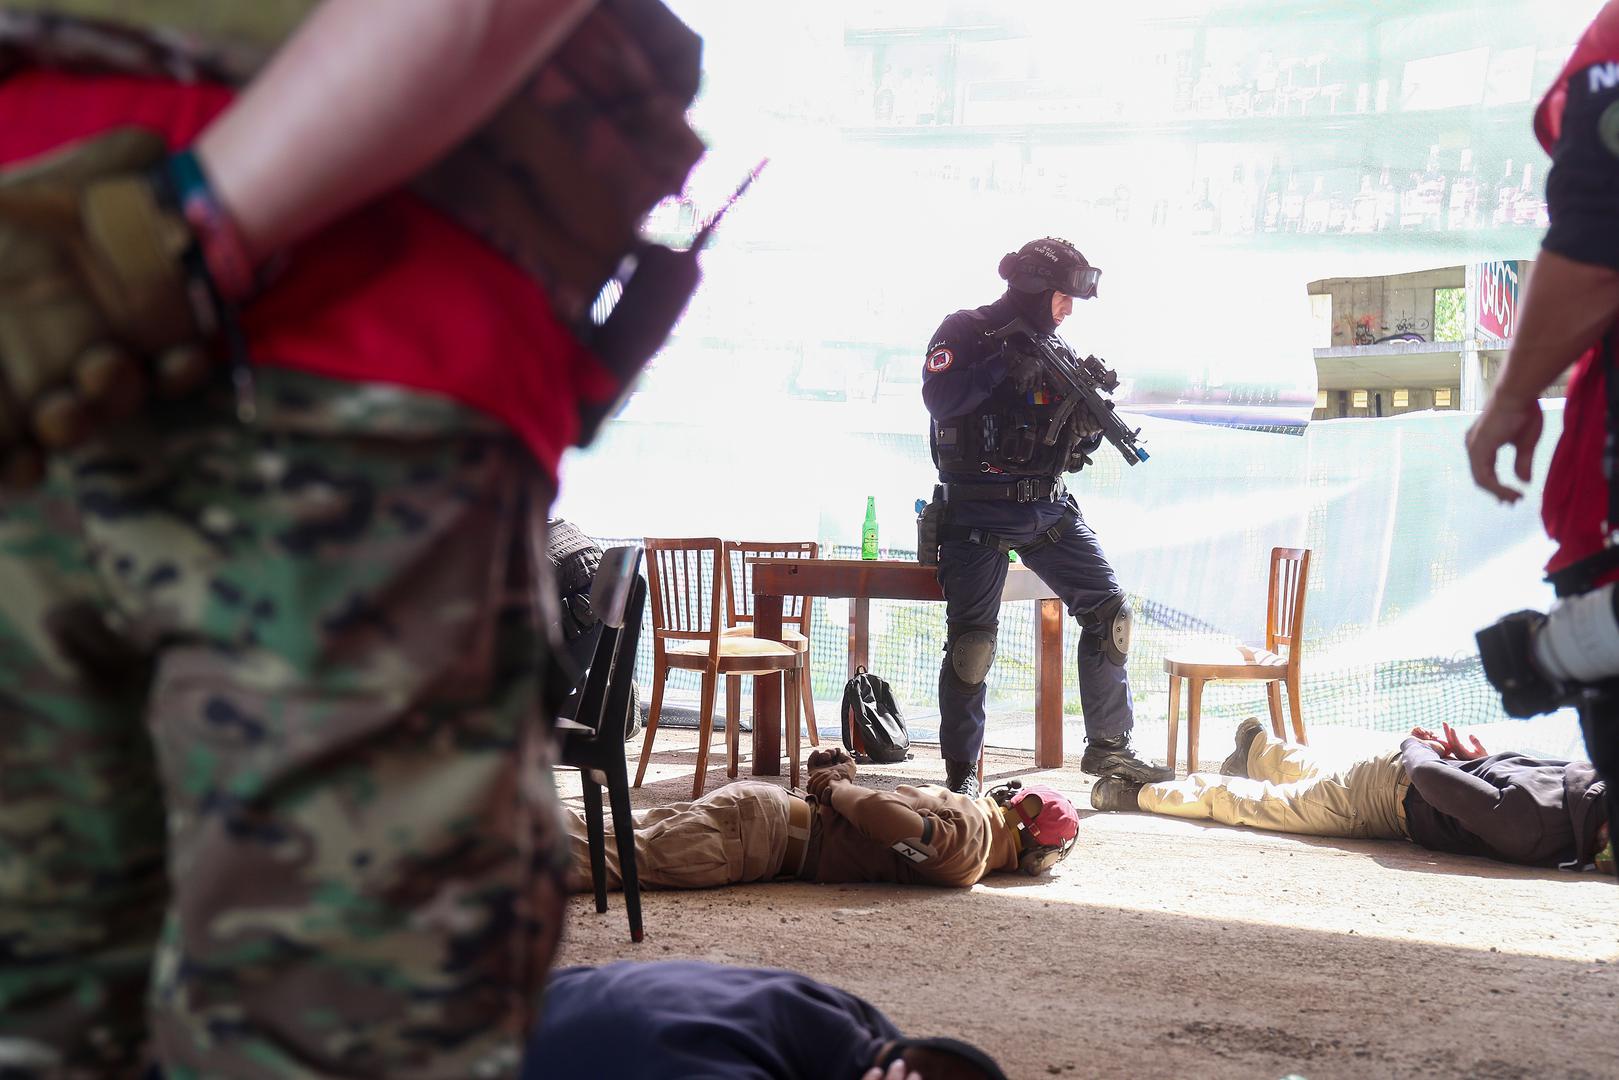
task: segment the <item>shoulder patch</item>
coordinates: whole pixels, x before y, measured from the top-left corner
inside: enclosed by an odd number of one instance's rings
[[[946,347],[940,347],[933,350],[927,357],[926,370],[932,373],[937,373],[945,371],[952,365],[954,357],[952,349]]]
[[[1601,144],[1615,157],[1619,157],[1619,101],[1607,106],[1599,116],[1598,125],[1598,133]]]

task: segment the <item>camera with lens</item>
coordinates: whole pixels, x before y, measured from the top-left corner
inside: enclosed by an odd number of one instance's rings
[[[1491,685],[1501,694],[1504,709],[1511,717],[1526,718],[1569,706],[1581,707],[1605,700],[1619,701],[1619,612],[1613,583],[1590,592],[1561,599],[1545,613],[1529,610],[1512,613],[1476,633],[1483,669]]]

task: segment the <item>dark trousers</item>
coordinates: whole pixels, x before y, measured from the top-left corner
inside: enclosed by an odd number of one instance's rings
[[[1121,590],[1096,538],[1070,498],[1060,503],[964,503],[951,507],[953,524],[985,529],[1014,544],[1027,544],[1052,526],[1061,526],[1060,540],[1042,546],[1023,557],[1023,562],[1054,590],[1080,626],[1077,668],[1087,739],[1110,738],[1132,730],[1133,710],[1127,670],[1109,660],[1101,647],[1106,629],[1096,620],[1097,609]],[[998,626],[1000,600],[1009,561],[997,548],[966,540],[948,540],[942,543],[937,577],[946,598],[950,638],[973,629],[994,632]],[[986,685],[967,688],[954,676],[948,653],[942,663],[939,682],[941,752],[945,758],[960,761],[976,760],[984,742]]]
[[[1589,756],[1599,775],[1606,783],[1604,799],[1609,823],[1610,840],[1619,846],[1619,788],[1615,787],[1619,779],[1619,700],[1607,699],[1579,709],[1580,720]]]

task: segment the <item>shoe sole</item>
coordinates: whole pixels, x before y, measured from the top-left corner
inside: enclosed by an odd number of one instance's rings
[[[1252,728],[1252,733],[1244,744],[1234,749],[1221,764],[1219,771],[1221,775],[1243,778],[1248,778],[1247,765],[1247,757],[1258,734],[1263,730],[1262,726],[1257,725]]]
[[[1175,774],[1172,769],[1116,760],[1110,760],[1100,764],[1089,765],[1082,760],[1081,771],[1086,774],[1098,777],[1112,777],[1135,783],[1159,783],[1174,779]]]

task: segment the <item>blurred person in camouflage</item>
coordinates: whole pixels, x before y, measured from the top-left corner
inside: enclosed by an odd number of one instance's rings
[[[653,0],[392,0],[278,0],[3,0],[0,4],[0,661],[0,1076],[127,1077],[154,1061],[168,1078],[512,1076],[559,930],[566,851],[550,781],[537,613],[545,515],[563,448],[586,439],[665,332],[695,282],[695,260],[635,241],[644,211],[680,186],[702,148],[683,120],[696,86],[699,42]],[[598,328],[584,321],[596,293],[631,251],[640,257],[617,310]]]

